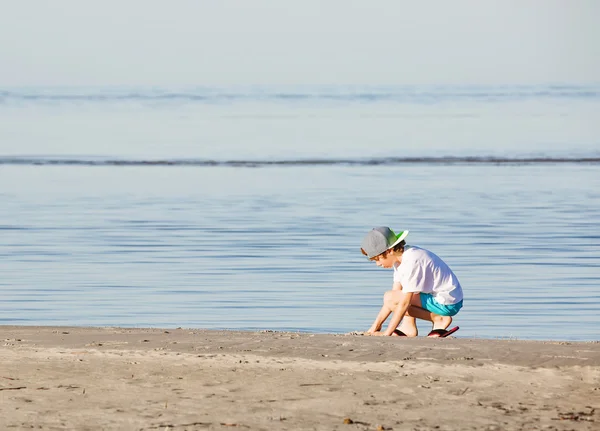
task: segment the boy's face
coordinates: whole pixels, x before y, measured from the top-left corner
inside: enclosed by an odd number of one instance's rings
[[[394,263],[393,255],[394,254],[389,251],[387,251],[383,253],[370,259],[371,260],[375,262],[377,266],[384,268],[392,268]]]

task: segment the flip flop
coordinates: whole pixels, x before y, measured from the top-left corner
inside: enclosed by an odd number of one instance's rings
[[[407,337],[407,335],[401,331],[397,329],[395,331],[394,329],[394,334],[398,335],[396,336]]]
[[[448,330],[442,329],[435,329],[431,331],[428,335],[428,337],[435,338],[441,338],[446,337],[457,331],[460,328],[457,326]]]

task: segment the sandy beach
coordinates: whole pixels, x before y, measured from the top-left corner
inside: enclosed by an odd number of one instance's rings
[[[89,430],[228,430],[232,429],[281,430],[600,430],[600,342],[553,342],[456,338],[432,339],[421,337],[415,339],[274,332],[250,332],[183,329],[146,329],[1,326],[0,359],[0,429]]]

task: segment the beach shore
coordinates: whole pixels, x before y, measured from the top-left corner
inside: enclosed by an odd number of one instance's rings
[[[600,342],[554,342],[452,338],[443,339],[383,337],[262,331],[254,332],[186,329],[148,329],[0,326],[0,429],[99,430],[357,430],[600,430]]]

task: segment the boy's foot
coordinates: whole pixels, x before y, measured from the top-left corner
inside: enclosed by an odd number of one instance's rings
[[[395,329],[392,335],[393,336],[410,337],[410,338],[418,336],[417,335],[417,333],[409,332],[408,334],[404,332],[399,329]]]
[[[435,329],[431,331],[428,335],[428,337],[437,338],[441,338],[446,337],[455,332],[460,328],[457,326],[448,330],[444,329]]]

